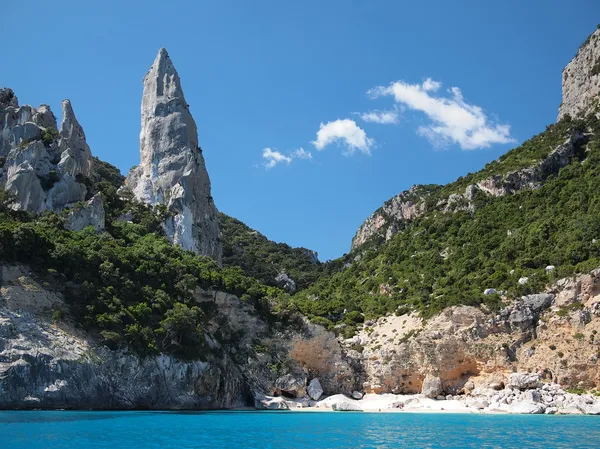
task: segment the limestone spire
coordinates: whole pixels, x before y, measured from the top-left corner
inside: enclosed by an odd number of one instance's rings
[[[141,201],[153,205],[161,203],[166,204],[171,214],[165,223],[165,232],[172,242],[199,254],[210,256],[221,263],[221,251],[217,211],[212,199],[210,181],[202,154],[198,146],[197,128],[184,96],[179,76],[166,50],[161,48],[143,81],[143,93],[141,109],[140,165],[129,173],[127,184],[136,198]]]

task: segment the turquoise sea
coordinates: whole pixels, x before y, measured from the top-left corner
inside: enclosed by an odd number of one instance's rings
[[[304,448],[318,449],[333,448],[522,448],[600,448],[600,417],[585,416],[488,415],[384,413],[354,413],[233,412],[82,412],[60,411],[0,411],[0,449],[52,449],[56,448],[71,449],[108,448],[112,449],[163,448],[183,449],[192,448],[254,448],[258,449],[281,448],[291,449]]]

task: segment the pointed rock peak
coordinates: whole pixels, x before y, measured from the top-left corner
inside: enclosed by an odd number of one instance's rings
[[[169,101],[175,99],[181,100],[182,104],[187,105],[184,98],[179,76],[165,48],[160,48],[152,66],[144,78],[144,97],[143,102],[150,101],[155,103],[159,97],[166,97],[161,101]]]
[[[62,101],[62,119],[60,129],[60,135],[66,138],[71,138],[76,136],[78,140],[85,140],[85,135],[83,130],[81,126],[77,120],[74,113],[70,100],[66,99]]]

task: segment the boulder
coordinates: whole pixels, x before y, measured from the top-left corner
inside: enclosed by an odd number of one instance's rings
[[[543,404],[537,403],[528,402],[514,401],[508,408],[508,412],[515,414],[543,414],[547,408]]]
[[[363,411],[361,407],[357,404],[353,402],[349,402],[344,401],[340,402],[337,402],[332,405],[332,409],[335,411]]]
[[[295,377],[291,374],[287,374],[278,378],[275,383],[275,394],[287,396],[293,398],[300,398],[306,395],[306,378]]]
[[[519,278],[518,282],[520,285],[524,285],[528,283],[529,279],[528,277],[523,277]]]
[[[364,395],[363,393],[356,390],[353,390],[351,394],[352,398],[358,400],[362,399]]]
[[[543,310],[547,308],[551,305],[554,298],[554,294],[543,293],[538,294],[534,294],[528,295],[522,297],[523,304],[531,309],[536,314]]]
[[[492,288],[488,288],[484,290],[483,294],[486,295],[492,295],[497,293],[496,289]]]
[[[516,389],[521,390],[533,389],[541,387],[541,383],[539,374],[529,373],[514,373],[509,376],[508,387]]]
[[[423,382],[421,393],[425,395],[430,398],[434,398],[442,394],[443,392],[442,384],[441,379],[437,376],[427,375]]]
[[[310,382],[307,389],[308,394],[311,399],[315,400],[319,400],[323,393],[323,389],[320,382],[318,378],[313,378]]]

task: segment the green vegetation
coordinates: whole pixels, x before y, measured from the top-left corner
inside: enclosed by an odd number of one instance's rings
[[[271,241],[257,231],[253,230],[237,219],[220,213],[219,220],[222,237],[223,251],[223,265],[228,266],[240,266],[246,275],[254,278],[267,285],[275,285],[275,278],[281,271],[285,271],[296,283],[298,289],[306,288],[323,274],[323,264],[313,262],[307,249],[301,248],[293,248],[286,244]]]
[[[586,129],[592,133],[579,155],[555,176],[551,175],[540,188],[500,197],[480,195],[474,199],[475,212],[461,211],[446,213],[429,207],[425,215],[406,225],[387,244],[376,238],[360,247],[355,253],[345,256],[341,262],[350,266],[321,279],[291,298],[301,312],[311,317],[325,318],[333,324],[345,320],[343,312],[360,312],[370,319],[387,313],[416,311],[426,318],[451,305],[485,305],[488,309],[497,310],[502,306],[499,295],[483,295],[486,288],[506,291],[512,297],[541,291],[547,282],[578,272],[586,272],[600,265],[600,123],[591,117],[587,122],[565,119],[478,172],[431,192],[432,205],[449,193],[463,191],[466,186],[486,177],[533,165],[565,140],[572,131]],[[556,265],[556,270],[546,274],[546,265]],[[517,281],[525,276],[530,279],[523,286]]]
[[[107,166],[101,166],[96,182],[91,184],[91,189],[102,192],[107,212],[107,232],[98,235],[91,227],[79,232],[66,231],[63,226],[64,214],[46,213],[39,216],[11,210],[9,206],[12,199],[6,192],[0,190],[0,262],[24,262],[36,270],[49,284],[61,290],[71,307],[71,313],[84,328],[99,335],[108,347],[128,346],[143,354],[165,352],[183,358],[202,358],[207,350],[203,328],[216,312],[212,303],[197,303],[194,297],[197,288],[219,290],[235,294],[252,304],[257,312],[269,321],[274,319],[268,300],[283,293],[279,289],[266,286],[254,279],[245,276],[240,268],[234,267],[219,268],[211,259],[197,256],[172,245],[162,234],[161,225],[165,211],[159,207],[153,209],[118,197],[116,193],[116,174]],[[118,216],[127,210],[132,212],[133,223],[117,220]],[[216,338],[226,338],[217,332]],[[58,311],[52,317],[60,318]]]
[[[58,132],[56,128],[52,126],[51,126],[47,128],[42,132],[42,142],[43,142],[45,146],[49,147],[52,143],[58,134]]]

